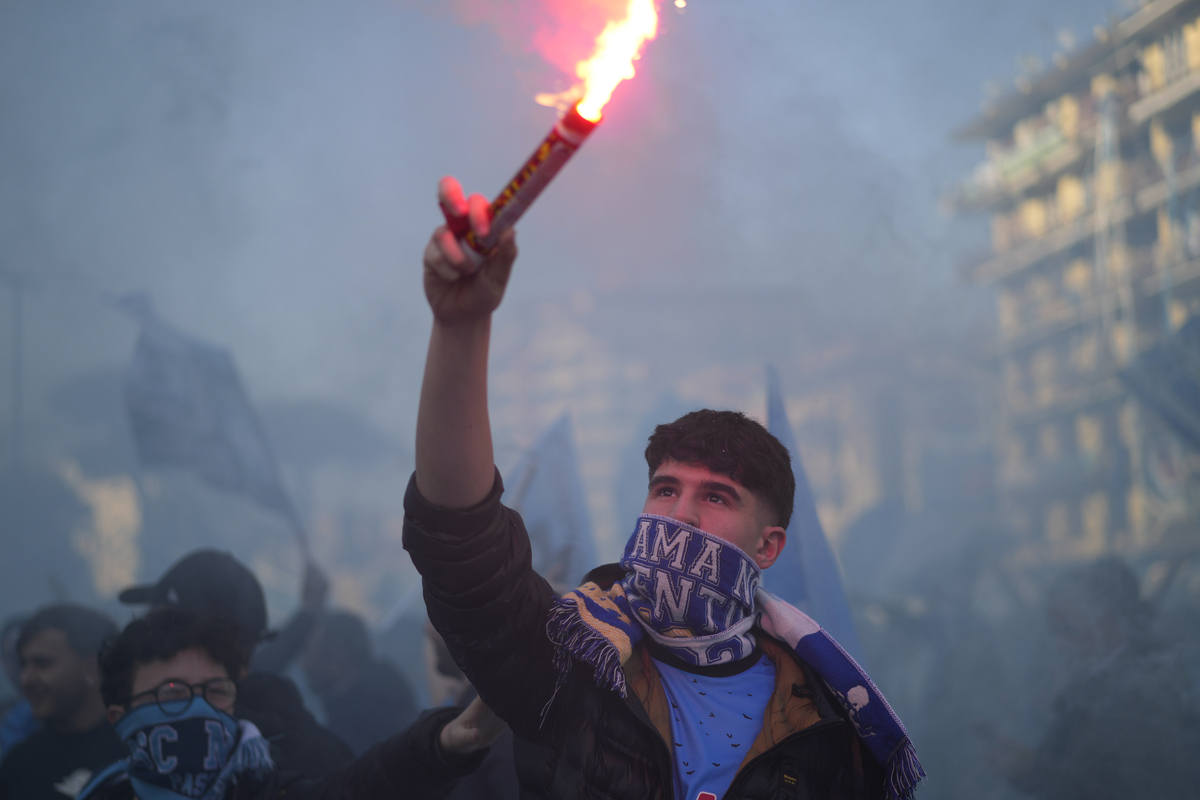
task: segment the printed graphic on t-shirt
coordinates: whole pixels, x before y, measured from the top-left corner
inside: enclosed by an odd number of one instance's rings
[[[675,797],[684,800],[716,800],[725,793],[763,725],[764,712],[774,687],[775,666],[767,657],[761,655],[755,665],[737,675],[716,677],[690,673],[656,661],[672,714],[672,741],[675,759]]]

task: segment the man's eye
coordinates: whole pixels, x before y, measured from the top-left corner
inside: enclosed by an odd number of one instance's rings
[[[721,504],[726,504],[725,498],[718,494],[709,494],[709,500]]]

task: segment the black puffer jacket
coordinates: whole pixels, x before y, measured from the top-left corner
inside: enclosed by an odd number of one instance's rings
[[[239,681],[237,704],[238,717],[253,722],[270,744],[272,757],[280,770],[315,779],[326,777],[347,766],[354,758],[354,752],[341,738],[317,721],[304,705],[300,692],[291,680],[283,676],[266,673],[252,673]]]
[[[652,660],[642,647],[625,666],[628,697],[597,688],[589,666],[576,662],[565,685],[554,695],[556,677],[545,623],[554,593],[546,581],[532,570],[529,539],[520,516],[498,502],[503,490],[498,474],[491,493],[479,505],[460,511],[443,510],[422,499],[411,480],[405,498],[404,544],[424,579],[424,593],[431,622],[443,636],[452,654],[487,704],[509,723],[515,734],[514,752],[523,797],[568,800],[583,798],[673,800],[673,765],[667,743],[671,734],[668,704]],[[759,631],[763,650],[777,664],[776,690],[764,728],[724,797],[729,798],[839,798],[882,797],[882,771],[829,700],[819,679],[785,648]],[[620,573],[601,569],[588,577],[602,584]]]

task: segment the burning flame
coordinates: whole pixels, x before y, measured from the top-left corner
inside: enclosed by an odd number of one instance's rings
[[[577,100],[579,114],[592,122],[599,122],[603,108],[620,82],[635,75],[633,62],[639,58],[643,45],[657,36],[658,17],[655,0],[628,0],[625,17],[618,21],[610,21],[596,40],[596,48],[592,56],[576,65],[576,74],[584,83],[558,95],[540,94],[536,98],[539,103],[560,107],[572,104]]]

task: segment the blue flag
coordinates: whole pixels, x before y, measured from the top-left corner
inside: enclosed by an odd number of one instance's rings
[[[506,484],[503,502],[521,514],[531,539],[534,568],[558,588],[565,591],[575,588],[586,573],[598,565],[591,521],[579,468],[569,416],[564,414],[539,439],[522,459]]]
[[[864,655],[844,589],[838,564],[826,538],[818,516],[814,496],[805,472],[786,411],[778,375],[773,367],[767,366],[767,396],[768,430],[790,451],[796,483],[793,514],[789,525],[787,542],[779,560],[764,574],[763,584],[765,588],[812,617],[865,669]]]
[[[283,514],[303,541],[303,534],[295,510],[281,483],[276,463],[259,420],[244,390],[229,352],[185,335],[158,318],[143,295],[132,295],[119,299],[118,306],[141,322],[141,330],[124,384],[124,397],[139,458],[145,466],[191,469],[213,487],[248,495],[264,506]]]

